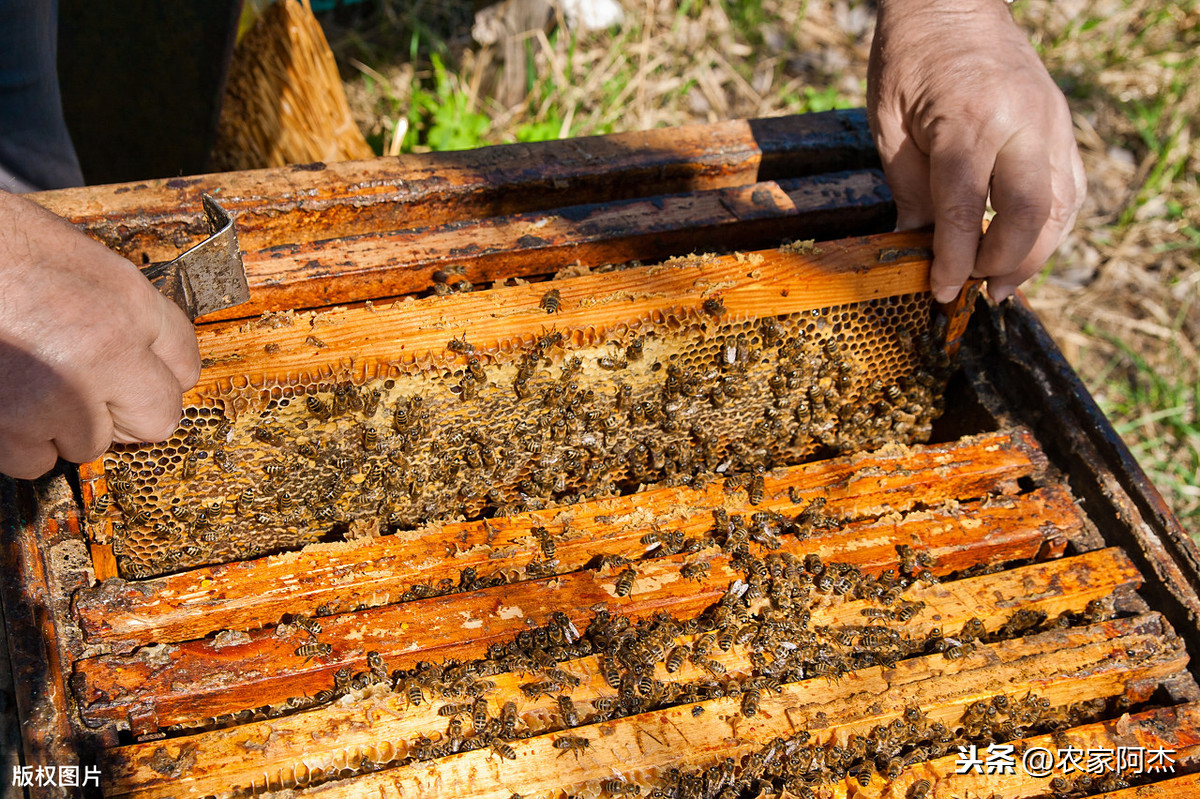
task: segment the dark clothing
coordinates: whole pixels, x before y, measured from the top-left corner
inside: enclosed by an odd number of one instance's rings
[[[0,0],[0,188],[13,192],[21,192],[83,185],[83,177],[63,116],[57,76],[57,0]]]

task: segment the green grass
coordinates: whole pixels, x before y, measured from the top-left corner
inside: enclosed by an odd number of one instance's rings
[[[1116,430],[1125,440],[1134,456],[1174,509],[1184,525],[1200,543],[1200,487],[1196,484],[1200,470],[1200,373],[1186,367],[1180,370],[1156,368],[1122,339],[1092,330],[1085,331],[1109,342],[1115,351],[1095,381],[1104,387],[1097,399],[1103,411],[1112,421]],[[1186,365],[1187,359],[1176,341],[1171,342],[1166,361]]]
[[[440,56],[434,52],[431,56],[433,75],[431,81],[425,81],[414,87],[408,114],[409,127],[401,151],[410,151],[419,144],[437,151],[451,151],[478,147],[487,141],[487,135],[492,121],[485,115],[473,109],[473,102],[462,89],[460,83],[447,70]]]

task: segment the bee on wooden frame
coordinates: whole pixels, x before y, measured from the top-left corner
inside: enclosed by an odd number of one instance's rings
[[[542,296],[539,302],[539,308],[543,310],[548,314],[553,314],[560,311],[561,297],[559,290],[555,289],[551,289]]]
[[[573,753],[577,759],[580,753],[585,751],[590,745],[590,740],[583,736],[569,735],[562,735],[555,739],[552,746],[563,751],[560,755],[565,754],[569,751]]]
[[[295,655],[299,657],[310,658],[328,656],[332,651],[332,645],[327,643],[311,642],[298,646],[295,650]]]
[[[614,588],[615,592],[618,597],[623,597],[628,596],[632,589],[636,576],[635,570],[631,568],[625,568],[618,576]]]
[[[461,337],[454,338],[449,341],[446,346],[448,350],[454,353],[472,355],[476,350],[475,346],[466,341],[466,333],[465,330]]]
[[[719,297],[709,297],[702,302],[702,309],[704,313],[715,318],[723,316],[726,312],[723,299]]]

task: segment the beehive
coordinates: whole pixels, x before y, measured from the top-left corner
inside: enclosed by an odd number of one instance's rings
[[[20,682],[56,689],[16,693],[27,724],[25,762],[96,764],[106,796],[761,796],[1196,796],[1200,695],[1187,657],[1198,638],[1195,554],[1024,308],[979,306],[957,362],[945,355],[964,315],[947,325],[928,299],[928,235],[886,234],[778,248],[780,234],[856,236],[887,225],[887,190],[861,162],[870,147],[862,115],[841,113],[469,154],[443,160],[309,168],[42,196],[133,257],[166,254],[175,212],[154,194],[222,189],[243,230],[258,318],[214,320],[198,329],[206,365],[178,435],[160,447],[118,448],[80,471],[79,500],[60,477],[10,495],[7,558],[27,589],[3,593],[10,629],[40,643],[13,651]],[[1114,752],[1111,768],[1003,773],[959,768],[959,748],[1009,744],[1017,755],[1040,748]],[[1139,748],[1162,751],[1154,769],[1115,759]],[[685,248],[753,247],[753,251],[682,258]],[[413,232],[388,227],[415,196]],[[638,199],[646,174],[665,195]]]

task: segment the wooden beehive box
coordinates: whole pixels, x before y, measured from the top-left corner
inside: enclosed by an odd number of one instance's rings
[[[893,213],[861,111],[831,113],[569,141],[45,193],[35,198],[135,261],[166,259],[199,237],[199,193],[212,192],[236,219],[251,281],[252,303],[197,326],[206,366],[175,437],[160,446],[116,447],[101,460],[30,483],[4,482],[3,599],[14,692],[9,763],[37,795],[73,795],[63,765],[103,796],[607,796],[1196,796],[1200,706],[1193,659],[1200,645],[1197,552],[1023,303],[963,305],[949,320],[928,298],[928,236],[885,233]],[[1024,752],[1082,750],[1084,768],[1021,769]],[[1017,769],[960,768],[960,746],[985,758],[1014,753]]]

